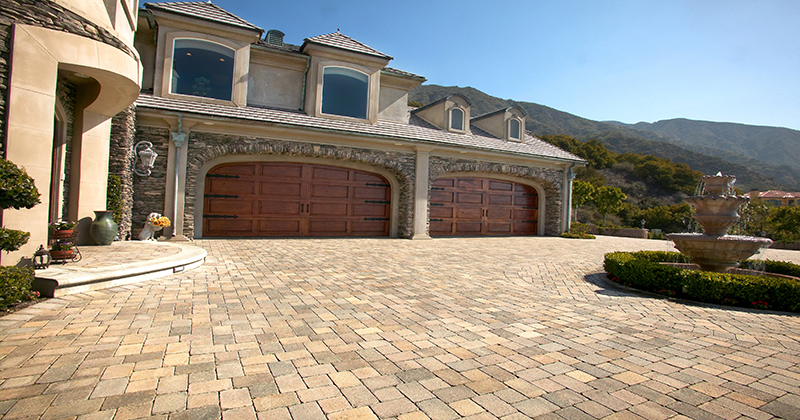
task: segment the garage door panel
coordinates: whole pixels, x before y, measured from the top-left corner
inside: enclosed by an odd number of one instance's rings
[[[299,200],[294,202],[288,201],[280,201],[264,200],[259,202],[259,214],[264,215],[298,215],[302,212]]]
[[[353,216],[365,216],[384,217],[388,217],[387,210],[385,206],[376,205],[360,204],[353,204]]]
[[[491,207],[487,210],[486,217],[489,219],[507,219],[511,220],[514,213],[511,208],[495,208]]]
[[[509,223],[502,223],[488,222],[487,227],[489,232],[495,234],[512,234],[512,223],[508,222]]]
[[[295,164],[271,164],[267,165],[261,165],[260,174],[265,177],[274,178],[294,178],[298,179],[302,178],[302,166]]]
[[[442,179],[438,179],[431,184],[435,187],[453,188],[456,184],[454,183],[457,181],[453,178],[446,178]]]
[[[508,195],[489,194],[488,204],[493,205],[512,205],[512,196]]]
[[[352,232],[360,236],[375,236],[379,235],[384,231],[388,229],[388,222],[372,221],[352,221]]]
[[[476,235],[481,233],[482,231],[483,224],[479,222],[475,222],[457,221],[455,225],[456,234],[474,234]]]
[[[483,209],[478,207],[458,207],[455,213],[457,219],[481,219],[483,215]]]
[[[454,218],[454,207],[433,207],[433,205],[430,209],[430,218]]]
[[[348,212],[348,203],[314,203],[310,205],[310,214],[313,216],[347,216]]]
[[[483,189],[483,180],[474,178],[458,178],[456,184],[456,188],[463,189]]]
[[[210,199],[207,203],[208,210],[212,213],[223,214],[253,215],[252,203],[248,202],[244,202],[236,200],[224,199]]]
[[[513,202],[514,200],[514,205],[519,206],[523,206],[538,207],[538,197],[525,195],[526,196],[515,196]]]
[[[280,219],[271,219],[267,220],[258,220],[258,233],[265,236],[298,236],[301,230],[301,221],[294,219],[288,219],[284,220]]]
[[[534,209],[533,210],[513,209],[513,219],[526,220],[538,220],[538,211]]]
[[[296,197],[299,199],[301,195],[301,182],[294,182],[280,183],[272,181],[267,182],[261,182],[260,193],[263,195],[270,195],[292,197]]]
[[[530,223],[520,222],[516,222],[513,224],[514,234],[519,235],[527,234],[529,235],[537,233],[538,228],[538,224],[534,222]]]
[[[452,234],[453,230],[453,222],[434,222],[432,221],[429,228],[431,233],[434,234],[438,233],[439,234]]]
[[[207,193],[216,194],[246,194],[251,195],[255,193],[255,181],[249,181],[211,178],[205,180],[208,186]]]
[[[346,221],[336,220],[317,220],[311,219],[309,225],[310,223],[309,231],[312,232],[316,235],[346,235],[348,230]]]
[[[450,192],[431,192],[430,202],[437,203],[454,203],[454,193]]]
[[[212,219],[207,221],[207,226],[209,230],[216,231],[223,231],[230,232],[238,235],[229,235],[232,236],[243,236],[240,234],[246,234],[252,232],[252,220],[224,219]]]
[[[312,185],[312,189],[311,196],[313,198],[321,197],[330,198],[336,198],[347,199],[349,196],[349,188],[346,186],[318,185]]]
[[[354,175],[353,180],[357,182],[372,183],[383,184],[387,182],[380,176],[360,171],[355,171]]]
[[[388,199],[387,194],[387,188],[358,187],[353,187],[354,198],[361,199]]]
[[[346,181],[350,179],[350,170],[344,168],[322,167],[312,167],[312,180],[327,180],[325,181],[335,180]]]
[[[489,190],[502,191],[513,191],[515,184],[510,182],[507,182],[491,180],[489,182]]]
[[[459,192],[456,196],[456,202],[460,204],[482,204],[484,201],[484,197],[482,194],[470,193],[465,193]]]
[[[255,175],[257,170],[257,165],[253,164],[236,164],[234,165],[225,165],[217,167],[208,172],[211,174],[215,174],[238,175]]]

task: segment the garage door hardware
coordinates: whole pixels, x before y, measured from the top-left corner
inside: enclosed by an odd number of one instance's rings
[[[215,194],[206,194],[205,197],[216,198],[239,198],[239,196],[237,195],[216,194]]]
[[[389,218],[371,217],[366,217],[362,220],[369,221],[388,221],[389,219]]]
[[[431,218],[430,221],[433,222],[441,222],[445,221],[443,219],[439,219]]]
[[[389,184],[377,183],[365,183],[365,186],[383,187],[390,187],[390,185]]]
[[[442,187],[431,187],[430,190],[433,191],[443,191],[446,189]]]
[[[203,217],[206,218],[212,218],[216,219],[220,218],[225,219],[231,218],[235,219],[238,218],[238,215],[212,215],[204,214]]]
[[[522,209],[534,209],[534,210],[538,209],[537,207],[523,206]]]
[[[373,204],[387,204],[391,203],[389,201],[381,200],[365,200],[364,203]]]
[[[537,221],[533,220],[523,220],[525,221],[521,221],[521,223],[537,223]]]
[[[238,175],[218,174],[206,174],[206,177],[217,178],[230,178],[237,179],[241,177]]]
[[[444,203],[430,203],[430,206],[444,206]]]

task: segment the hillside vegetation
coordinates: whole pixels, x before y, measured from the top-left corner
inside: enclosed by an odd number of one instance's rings
[[[737,125],[738,131],[714,131],[714,135],[696,136],[705,139],[701,144],[690,144],[685,140],[693,136],[688,128],[679,130],[683,140],[670,137],[669,124],[635,125],[590,120],[534,103],[496,98],[474,88],[446,87],[435,85],[424,85],[416,88],[409,93],[409,100],[427,104],[451,94],[459,94],[471,101],[471,117],[477,116],[508,106],[518,106],[527,112],[526,129],[535,135],[567,135],[581,141],[596,139],[607,146],[609,150],[619,154],[628,153],[648,154],[679,163],[685,163],[692,169],[708,174],[720,172],[737,175],[737,187],[746,191],[752,189],[800,189],[800,169],[784,164],[764,162],[753,158],[758,155],[766,159],[767,153],[758,154],[744,148],[746,134],[758,133],[763,137],[778,131],[782,133],[778,141],[769,146],[758,146],[763,149],[774,148],[782,150],[792,144],[795,133],[800,139],[800,133],[794,130]],[[728,142],[714,143],[713,137],[720,138],[735,132],[730,143],[741,146],[734,150],[725,150],[722,146],[731,146]],[[793,151],[784,153],[789,157],[794,152],[800,153],[800,147],[794,146]],[[800,161],[796,158],[788,158],[799,165]],[[722,123],[707,123],[714,127]],[[757,139],[749,140],[758,143]]]

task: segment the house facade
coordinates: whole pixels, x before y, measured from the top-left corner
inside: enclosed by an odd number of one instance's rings
[[[42,202],[31,209],[2,211],[2,226],[31,232],[30,240],[20,250],[0,257],[2,265],[26,265],[40,244],[47,244],[49,222],[61,219],[80,221],[83,232],[87,232],[95,211],[106,209],[106,190],[109,171],[112,117],[126,109],[138,98],[141,67],[139,57],[134,47],[134,37],[138,16],[138,1],[132,0],[3,0],[0,10],[0,131],[3,157],[24,168],[34,180]]]
[[[774,190],[770,190],[761,192],[753,189],[749,194],[750,199],[752,203],[756,203],[761,202],[770,204],[776,206],[789,206],[800,205],[800,192],[790,192]]]
[[[134,238],[150,213],[163,213],[174,222],[163,234],[178,239],[218,237],[300,237],[353,236],[417,238],[460,235],[556,235],[568,229],[572,173],[584,160],[525,133],[525,111],[513,107],[478,116],[470,115],[470,101],[456,94],[415,110],[408,107],[408,92],[425,81],[423,77],[387,66],[393,58],[339,32],[306,38],[301,46],[286,44],[279,30],[266,31],[208,2],[146,3],[140,12],[135,44],[143,65],[142,91],[135,105],[135,116],[120,118],[116,134],[135,133],[129,143],[137,153],[158,154],[151,169],[137,159],[130,183],[132,192],[130,235]]]

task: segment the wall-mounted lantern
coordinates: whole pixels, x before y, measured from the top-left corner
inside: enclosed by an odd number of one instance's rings
[[[152,148],[153,146],[151,142],[145,141],[139,141],[134,147],[134,152],[138,162],[134,161],[134,173],[140,176],[148,176],[151,174],[151,170],[154,166],[155,161],[158,155]],[[140,163],[142,170],[138,169],[139,165],[136,163]]]

